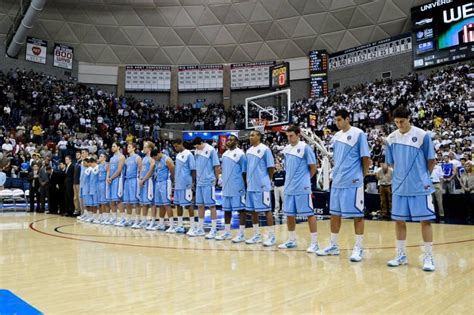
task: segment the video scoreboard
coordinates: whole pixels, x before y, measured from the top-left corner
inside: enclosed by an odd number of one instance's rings
[[[411,9],[413,42],[413,57],[415,70],[443,64],[456,62],[474,57],[474,2],[467,0],[437,0]]]
[[[284,62],[270,67],[270,73],[269,80],[270,89],[274,90],[289,87],[290,85],[290,69],[289,64],[288,62]]]

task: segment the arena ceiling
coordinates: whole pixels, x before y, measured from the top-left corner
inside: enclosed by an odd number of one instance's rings
[[[69,44],[75,48],[75,58],[80,61],[107,64],[191,64],[259,61],[285,59],[306,56],[310,49],[327,49],[330,53],[411,31],[410,8],[428,2],[424,0],[139,0],[48,0],[46,7],[29,35],[54,42]],[[0,0],[0,36],[4,38],[19,8],[19,0]]]

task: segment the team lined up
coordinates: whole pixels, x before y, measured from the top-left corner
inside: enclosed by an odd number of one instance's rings
[[[111,161],[106,164],[106,155],[101,155],[98,162],[93,158],[87,158],[81,168],[81,195],[88,210],[79,219],[87,222],[171,233],[184,233],[192,237],[203,236],[207,239],[230,240],[235,243],[257,244],[262,242],[264,246],[274,246],[276,242],[270,195],[274,164],[272,152],[262,141],[262,133],[252,130],[249,139],[251,147],[245,152],[238,147],[238,139],[234,136],[229,136],[221,164],[214,148],[197,137],[193,142],[195,154],[185,148],[181,140],[175,140],[173,146],[177,153],[175,161],[148,142],[144,142],[143,159],[138,155],[134,143],[127,146],[127,159],[120,151],[119,144],[113,144]],[[316,157],[313,149],[300,139],[300,127],[290,126],[287,130],[288,144],[283,151],[286,174],[284,190],[284,212],[287,217],[289,236],[287,241],[279,245],[280,249],[297,248],[295,228],[297,215],[307,217],[312,241],[306,252],[322,256],[339,254],[338,237],[342,218],[354,218],[356,239],[350,260],[354,262],[360,262],[364,255],[363,245],[364,223],[364,177],[368,172],[370,154],[366,136],[363,131],[350,125],[349,114],[346,110],[339,110],[336,114],[336,124],[340,131],[334,136],[332,182],[330,198],[331,228],[330,246],[320,249],[317,238],[317,225],[311,198],[311,178],[316,172]],[[435,218],[431,197],[433,186],[429,176],[434,164],[434,148],[429,136],[425,131],[410,125],[408,109],[400,107],[393,112],[398,129],[387,138],[386,149],[386,161],[394,166],[392,219],[396,220],[397,256],[387,264],[393,268],[407,263],[405,245],[407,220],[421,221],[423,238],[425,242],[424,270],[431,271],[435,270],[432,252],[432,234],[430,220]],[[218,235],[216,210],[215,187],[220,174],[223,200],[222,208],[225,212],[225,230]],[[236,236],[232,238],[230,227],[232,211],[240,211],[240,227]],[[253,236],[245,240],[245,211],[252,212]],[[265,213],[267,221],[266,238],[262,237],[258,221],[259,213]],[[207,206],[211,212],[211,228],[209,234],[204,232],[204,211]],[[184,208],[188,210],[190,227],[186,233],[183,223]],[[171,197],[173,184],[174,188],[173,204],[177,207],[177,221],[174,220]],[[194,205],[198,207],[198,221],[195,222]],[[164,225],[168,215],[168,228]]]

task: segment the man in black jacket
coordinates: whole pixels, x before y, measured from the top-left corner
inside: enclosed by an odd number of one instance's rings
[[[74,216],[74,190],[73,186],[74,180],[74,166],[70,156],[66,156],[65,160],[66,164],[64,172],[64,184],[65,206],[65,215],[70,216]]]
[[[39,170],[39,165],[35,163],[32,167],[32,171],[29,174],[30,190],[29,196],[30,200],[30,212],[34,212],[35,210],[34,204],[36,199],[36,211],[40,212],[40,191]]]

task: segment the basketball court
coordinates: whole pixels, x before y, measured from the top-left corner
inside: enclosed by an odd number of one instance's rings
[[[472,312],[474,297],[472,289],[474,260],[473,254],[474,230],[472,226],[434,224],[434,253],[437,266],[436,273],[427,273],[421,270],[422,242],[418,224],[408,224],[408,249],[409,265],[390,269],[385,263],[394,256],[394,222],[366,221],[366,255],[362,263],[351,263],[348,258],[353,244],[352,221],[344,221],[340,237],[341,253],[339,257],[318,257],[305,252],[309,237],[306,224],[297,224],[298,249],[285,251],[255,245],[233,244],[229,241],[220,242],[158,232],[149,232],[79,223],[74,219],[42,214],[4,213],[0,216],[1,259],[2,265],[1,286],[7,288],[45,314],[88,314],[225,313],[284,313],[305,314],[364,313],[423,313],[466,314]],[[329,237],[329,221],[320,221],[318,227],[320,244],[326,244]],[[278,241],[286,240],[286,225],[278,225],[277,232]],[[245,236],[250,236],[252,230],[248,227]]]

